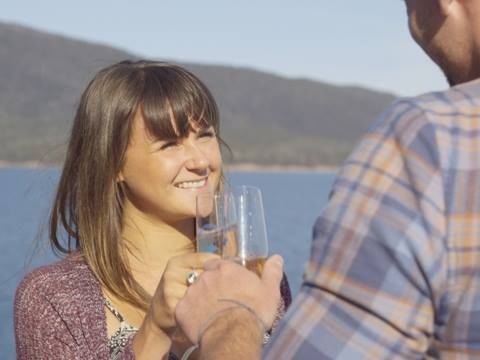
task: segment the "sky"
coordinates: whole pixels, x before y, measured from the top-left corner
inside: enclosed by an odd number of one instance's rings
[[[32,28],[92,42],[117,47],[143,57],[209,64],[217,64],[251,68],[290,78],[306,78],[341,85],[354,85],[393,93],[404,97],[448,87],[444,76],[413,41],[408,32],[404,0],[297,0],[293,1],[277,0],[238,1],[220,0],[85,0],[73,2],[62,0],[9,0],[1,4],[0,21],[25,25]]]

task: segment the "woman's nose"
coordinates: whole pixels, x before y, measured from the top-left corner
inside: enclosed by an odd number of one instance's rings
[[[191,170],[202,170],[208,168],[209,164],[208,158],[207,157],[202,150],[201,150],[195,145],[193,144],[187,147],[188,151],[188,156],[187,160],[185,164],[188,169]]]

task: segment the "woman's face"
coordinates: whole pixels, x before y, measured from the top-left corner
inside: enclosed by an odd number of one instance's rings
[[[218,141],[213,128],[205,129],[192,129],[186,138],[163,139],[159,140],[152,138],[146,129],[141,111],[137,111],[134,120],[130,143],[127,149],[125,162],[119,178],[124,181],[127,189],[127,199],[139,210],[148,216],[156,218],[166,222],[174,222],[195,216],[195,202],[197,194],[216,190],[220,178],[222,161]]]

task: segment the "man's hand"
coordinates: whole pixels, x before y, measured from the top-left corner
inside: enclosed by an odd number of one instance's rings
[[[198,273],[202,273],[204,264],[210,260],[215,259],[219,259],[217,255],[206,253],[189,253],[172,258],[168,261],[167,265],[157,288],[152,298],[150,308],[147,314],[146,318],[152,322],[157,328],[169,334],[175,327],[175,309],[179,300],[183,297],[187,289],[186,276],[190,271],[194,270]]]
[[[188,288],[184,298],[179,301],[175,311],[177,322],[192,343],[198,343],[201,332],[208,329],[208,324],[221,323],[221,317],[233,308],[237,309],[244,307],[252,310],[256,314],[249,317],[252,321],[253,326],[259,326],[256,322],[261,322],[265,328],[270,328],[275,318],[280,298],[280,284],[283,273],[283,259],[277,255],[267,259],[261,278],[254,273],[233,262],[225,260],[213,260],[205,263],[205,270],[194,284]],[[254,320],[257,315],[258,320]]]

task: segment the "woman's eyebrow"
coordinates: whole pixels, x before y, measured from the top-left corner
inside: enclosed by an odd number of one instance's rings
[[[177,141],[183,137],[180,136],[163,136],[159,137],[156,137],[152,138],[152,143],[162,142]]]

